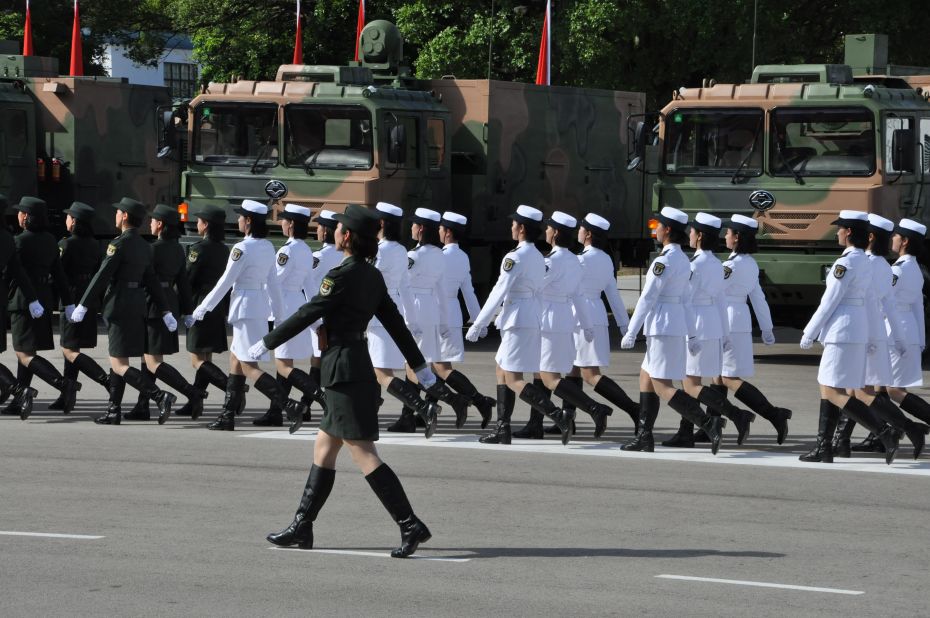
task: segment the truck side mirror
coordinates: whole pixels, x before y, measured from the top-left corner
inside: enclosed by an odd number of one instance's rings
[[[640,121],[631,129],[632,137],[629,143],[627,171],[631,171],[639,167],[642,162],[645,155],[646,147],[650,140],[653,130],[653,126],[651,121]]]
[[[892,156],[891,166],[894,171],[900,173],[913,173],[915,164],[914,147],[914,134],[912,129],[895,129],[892,134],[891,154]]]
[[[401,124],[397,124],[391,127],[390,132],[388,158],[391,163],[401,166],[406,164],[407,148],[407,139],[405,126]]]

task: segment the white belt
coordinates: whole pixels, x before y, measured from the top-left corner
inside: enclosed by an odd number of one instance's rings
[[[899,311],[911,311],[912,309],[912,304],[906,303],[898,303],[895,308]]]
[[[413,287],[408,288],[415,294],[433,294],[433,288]]]
[[[303,290],[302,286],[293,287],[291,286],[281,286],[281,290],[284,292],[300,292]]]
[[[541,298],[548,301],[553,302],[565,303],[569,301],[569,296],[563,296],[548,294],[541,294]]]
[[[694,306],[711,306],[715,303],[710,299],[694,299],[691,304]]]
[[[865,302],[864,299],[856,298],[847,298],[840,301],[839,305],[856,306],[863,306]]]
[[[658,298],[658,303],[671,304],[681,304],[682,300],[681,296],[660,295]]]
[[[745,304],[747,301],[747,296],[731,296],[730,295],[726,296],[726,301],[733,303],[741,303]]]
[[[524,291],[510,291],[507,295],[507,300],[524,299],[530,299],[534,298],[534,294],[532,292]]]
[[[235,291],[258,290],[262,290],[266,288],[265,284],[257,283],[238,283],[238,282],[234,284],[233,290]]]

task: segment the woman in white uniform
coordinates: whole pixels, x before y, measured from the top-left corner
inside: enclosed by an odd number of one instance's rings
[[[244,200],[239,208],[235,209],[238,214],[238,228],[245,238],[234,246],[230,254],[225,271],[211,291],[194,311],[193,318],[199,322],[224,299],[232,288],[228,320],[234,330],[230,349],[230,369],[223,411],[215,422],[209,425],[209,429],[233,431],[235,427],[235,415],[244,399],[246,377],[254,381],[256,389],[280,406],[291,420],[303,415],[303,405],[286,398],[276,380],[258,367],[258,360],[268,360],[268,355],[254,359],[249,356],[249,348],[268,334],[268,315],[283,315],[284,309],[280,288],[275,273],[275,249],[267,239],[267,207],[259,202]]]
[[[283,235],[288,239],[276,254],[274,275],[281,290],[284,315],[271,316],[271,322],[283,321],[292,315],[315,295],[319,287],[313,272],[313,252],[306,243],[311,212],[309,208],[293,204],[286,204],[285,209],[278,216]],[[289,395],[291,388],[296,387],[303,395],[301,401],[308,409],[311,401],[316,401],[325,408],[323,392],[311,375],[294,366],[294,361],[310,359],[313,354],[312,328],[308,328],[275,349],[276,380],[285,397]],[[281,426],[283,422],[282,410],[272,401],[268,410],[263,416],[252,421],[255,426]]]
[[[336,213],[330,210],[322,209],[314,220],[317,224],[316,235],[318,241],[322,244],[321,248],[313,253],[313,286],[307,294],[311,297],[317,293],[312,290],[318,290],[324,276],[332,269],[339,265],[345,256],[335,246],[335,229],[338,223],[334,217]],[[323,323],[322,321],[310,327],[313,346],[310,375],[317,384],[321,384],[321,353],[317,329]],[[309,421],[310,412],[309,407],[303,419]]]
[[[511,236],[519,245],[504,257],[498,279],[480,313],[466,334],[466,339],[475,342],[487,334],[487,328],[498,313],[495,323],[501,334],[501,343],[496,355],[497,399],[497,425],[493,432],[480,438],[480,442],[494,444],[510,444],[512,436],[510,422],[517,394],[534,409],[556,422],[560,427],[563,445],[568,443],[573,416],[551,402],[545,390],[523,380],[523,373],[539,373],[541,354],[540,319],[541,308],[538,294],[543,286],[546,271],[545,260],[533,243],[540,233],[543,220],[542,212],[530,206],[520,205],[512,216]]]
[[[818,436],[815,448],[800,457],[800,461],[833,463],[832,442],[841,409],[851,418],[876,432],[886,448],[886,463],[892,463],[898,447],[898,439],[892,426],[881,421],[865,403],[847,394],[850,389],[862,389],[865,384],[867,346],[869,333],[868,314],[866,299],[872,284],[872,268],[864,252],[868,244],[868,215],[862,212],[843,210],[836,221],[838,244],[845,248],[842,256],[835,261],[826,277],[826,289],[819,306],[804,330],[800,343],[801,349],[810,349],[816,339],[824,346],[817,377],[821,396]]]
[[[368,347],[377,380],[383,389],[403,403],[403,411],[397,421],[388,427],[386,431],[412,433],[416,431],[417,416],[426,427],[427,437],[431,437],[435,429],[439,406],[421,399],[417,383],[409,378],[401,379],[394,376],[394,371],[403,369],[405,365],[404,356],[377,318],[371,318],[367,332]],[[408,273],[409,263],[407,251],[400,242],[403,210],[395,205],[380,201],[376,206],[376,214],[382,219],[375,265],[384,278],[388,294],[404,317],[409,329],[413,331],[411,319],[413,312],[413,302],[410,294]]]
[[[622,349],[632,349],[641,327],[646,337],[646,354],[640,372],[640,429],[633,441],[622,446],[622,450],[654,452],[653,427],[659,411],[660,397],[685,419],[702,428],[710,438],[713,455],[718,451],[725,422],[723,418],[705,414],[698,401],[682,390],[674,387],[673,380],[685,380],[687,352],[697,353],[701,346],[695,335],[688,297],[688,286],[691,273],[689,261],[679,245],[687,240],[688,219],[686,214],[676,208],[664,207],[657,216],[656,239],[664,249],[652,263],[628,330],[621,343]]]
[[[577,219],[565,213],[556,210],[546,222],[545,238],[552,250],[545,258],[546,271],[539,295],[541,306],[541,353],[539,374],[541,386],[574,407],[590,414],[595,424],[594,436],[599,439],[605,430],[607,418],[612,412],[610,407],[596,402],[584,393],[578,385],[562,377],[571,372],[576,354],[574,339],[575,323],[581,322],[584,341],[593,341],[595,336],[587,306],[581,291],[582,267],[576,255],[569,250],[577,236]],[[514,437],[543,439],[543,414],[532,409],[529,421],[523,429],[514,433]]]
[[[464,334],[462,329],[464,322],[459,300],[460,291],[469,314],[469,323],[475,320],[481,308],[473,289],[469,256],[459,247],[459,241],[466,235],[468,219],[460,214],[447,211],[441,217],[439,229],[445,272],[444,290],[448,324],[448,329],[440,334],[440,360],[432,364],[434,373],[450,387],[467,398],[470,404],[477,407],[482,418],[481,428],[485,429],[490,421],[495,400],[480,393],[466,375],[453,368],[452,363],[464,362]]]
[[[754,413],[770,422],[776,430],[778,444],[782,444],[787,436],[788,422],[792,415],[791,410],[774,406],[757,388],[746,380],[754,375],[752,320],[747,299],[751,303],[762,333],[762,340],[765,345],[773,345],[775,341],[770,310],[759,282],[759,268],[751,254],[757,251],[756,234],[758,230],[758,222],[752,218],[736,214],[722,225],[727,228],[725,243],[731,254],[723,263],[730,344],[723,352],[722,376],[714,382],[733,392],[736,398],[750,408]],[[696,435],[694,440],[698,442],[702,436]]]
[[[721,219],[699,211],[690,225],[689,244],[695,251],[690,261],[689,301],[691,306],[694,329],[701,348],[695,353],[688,351],[686,363],[686,375],[683,385],[686,392],[706,405],[709,413],[718,416],[722,415],[733,421],[738,433],[737,444],[742,445],[756,415],[735,406],[726,399],[726,386],[702,386],[702,379],[714,380],[721,373],[723,349],[731,349],[726,303],[724,293],[725,283],[723,265],[714,254],[720,237]],[[694,444],[692,423],[683,418],[678,431],[672,438],[662,442],[663,446],[691,448]]]

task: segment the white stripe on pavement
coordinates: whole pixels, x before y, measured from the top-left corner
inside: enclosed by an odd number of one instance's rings
[[[563,447],[557,436],[546,440],[528,440],[514,439],[512,445],[479,444],[477,435],[449,435],[437,434],[427,441],[421,434],[407,434],[403,436],[382,432],[377,445],[451,448],[500,451],[514,454],[539,453],[639,459],[643,460],[756,466],[803,469],[808,471],[849,472],[866,472],[903,475],[930,476],[930,459],[912,460],[910,447],[903,447],[893,465],[886,465],[881,454],[869,458],[835,459],[833,464],[812,464],[799,461],[797,453],[750,450],[728,446],[725,442],[717,456],[710,454],[709,447],[690,449],[680,449],[657,446],[654,453],[620,451],[620,443],[597,441],[573,442]],[[292,435],[283,430],[242,433],[241,437],[249,438],[309,441],[315,440],[316,430],[302,430]]]
[[[864,591],[849,590],[830,588],[793,585],[751,581],[686,576],[663,574],[654,577],[664,579],[714,583],[781,589],[791,590],[849,595],[863,595]]]
[[[106,538],[102,536],[84,535],[49,533],[28,532],[6,531],[0,531],[0,536],[18,536],[31,537],[54,538],[86,540],[96,540]]]
[[[391,558],[390,553],[369,552],[365,551],[321,549],[304,550],[297,548],[271,547],[270,549],[282,551],[289,551],[302,552],[310,554],[329,554],[385,558]],[[406,559],[414,559],[436,561],[459,563],[470,562],[469,558],[448,558],[413,555]]]

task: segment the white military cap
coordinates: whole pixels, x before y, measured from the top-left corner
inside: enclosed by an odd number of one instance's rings
[[[719,232],[722,223],[720,218],[703,212],[698,212],[691,224],[692,227],[699,231],[706,232]]]
[[[731,216],[730,220],[722,223],[723,226],[733,229],[739,232],[745,232],[756,233],[758,229],[758,222],[753,218],[738,214],[735,214]]]
[[[385,202],[378,202],[375,208],[379,217],[383,218],[386,215],[397,217],[403,217],[403,210],[395,205]]]
[[[594,213],[588,213],[583,219],[582,224],[589,229],[596,228],[602,231],[608,231],[610,227],[610,222],[603,217]]]
[[[510,218],[524,224],[539,225],[542,221],[543,217],[543,213],[539,210],[533,207],[526,205],[519,205],[515,213],[508,216]]]
[[[437,226],[439,225],[441,218],[441,214],[431,209],[421,208],[417,208],[411,218],[413,221],[422,225]]]
[[[462,226],[466,226],[468,222],[467,217],[458,213],[451,211],[447,211],[442,214],[441,222],[444,226],[448,224]]]
[[[909,219],[901,219],[895,229],[895,233],[898,233],[899,235],[917,239],[922,239],[926,236],[927,229],[925,225]]]
[[[546,224],[554,228],[566,231],[574,231],[577,227],[577,219],[561,211],[554,211],[551,216],[547,219]]]
[[[869,218],[867,213],[861,211],[849,210],[841,210],[837,219],[832,222],[833,225],[836,225],[849,228],[858,228],[865,229],[869,224]]]
[[[252,200],[247,199],[242,201],[240,206],[234,209],[237,213],[245,215],[267,215],[268,211],[268,208],[265,204]]]
[[[872,231],[877,231],[891,233],[894,229],[894,224],[892,221],[874,213],[867,214],[870,227],[875,229]]]
[[[279,216],[283,218],[304,218],[309,219],[312,213],[310,208],[294,204],[286,204],[284,210]]]
[[[336,213],[333,211],[324,209],[319,211],[318,216],[313,220],[319,225],[329,228],[335,229],[338,223],[334,218]]]
[[[656,218],[665,225],[679,230],[684,231],[688,224],[688,216],[683,212],[675,208],[666,206],[662,208]]]

